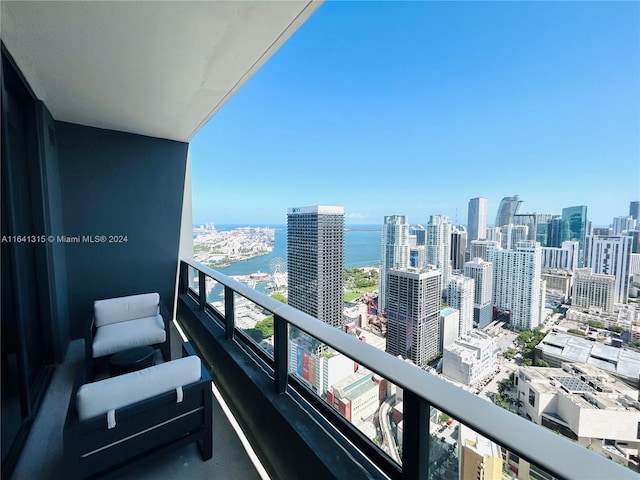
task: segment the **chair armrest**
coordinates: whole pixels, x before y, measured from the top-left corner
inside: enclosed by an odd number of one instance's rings
[[[160,314],[162,318],[166,334],[166,338],[165,343],[161,346],[161,350],[165,361],[171,361],[171,325],[172,319],[168,309],[167,309],[166,305],[161,298],[159,304],[160,310]]]
[[[93,346],[93,340],[95,333],[95,316],[92,316],[91,321],[87,323],[85,330],[84,340],[85,346],[85,372],[84,376],[85,382],[93,381],[94,371]]]

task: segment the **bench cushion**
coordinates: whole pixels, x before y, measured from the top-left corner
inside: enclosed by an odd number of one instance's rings
[[[94,306],[95,325],[98,327],[109,324],[146,317],[151,317],[159,314],[159,304],[160,298],[158,293],[148,293],[95,301]]]
[[[93,358],[103,357],[123,350],[139,346],[149,345],[153,345],[166,342],[166,334],[163,321],[162,316],[158,314],[151,317],[134,319],[129,321],[109,324],[102,326],[97,329],[93,342]]]
[[[78,416],[81,421],[86,419],[105,414],[111,410],[115,410],[195,382],[199,381],[201,377],[201,362],[199,357],[193,355],[134,372],[83,385],[79,388],[76,398]]]

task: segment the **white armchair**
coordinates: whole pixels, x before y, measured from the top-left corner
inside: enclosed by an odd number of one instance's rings
[[[121,351],[140,346],[161,347],[165,360],[170,360],[170,353],[168,319],[168,315],[158,293],[142,294],[94,301],[94,315],[85,336],[85,341],[87,378],[92,379],[94,374],[95,363],[98,359],[107,358],[111,355]]]

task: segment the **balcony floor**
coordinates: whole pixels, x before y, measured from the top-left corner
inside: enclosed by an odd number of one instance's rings
[[[202,461],[197,446],[192,444],[151,459],[143,459],[117,472],[114,477],[125,480],[151,479],[156,480],[181,478],[186,479],[215,479],[252,480],[261,478],[215,396],[213,400],[213,458],[206,462]],[[81,366],[84,354],[83,340],[75,340],[70,343],[64,363],[57,367],[43,403],[12,477],[16,480],[28,479],[53,480],[62,479],[63,445],[63,427],[75,373]],[[171,344],[179,351],[181,339],[174,330]],[[179,356],[174,348],[173,357]]]

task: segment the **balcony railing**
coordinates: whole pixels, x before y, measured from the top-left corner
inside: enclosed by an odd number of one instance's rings
[[[639,479],[637,474],[546,429],[536,425],[400,359],[388,354],[277,300],[194,261],[181,261],[179,292],[190,296],[211,321],[223,328],[227,340],[240,339],[271,369],[273,387],[279,395],[293,391],[300,392],[338,433],[346,436],[365,458],[387,477],[406,479],[457,478],[459,474],[461,446],[447,443],[437,436],[449,428],[446,421],[436,432],[433,421],[443,413],[462,426],[499,445],[505,475],[523,469],[519,461],[524,460],[532,478],[585,479]],[[345,429],[346,420],[323,399],[314,394],[290,369],[289,343],[292,331],[291,327],[304,332],[314,339],[316,345],[323,345],[343,354],[376,375],[402,389],[403,399],[403,415],[402,454],[390,451],[395,445],[389,446],[386,438],[377,441],[371,440],[351,425]],[[273,344],[261,347],[236,322],[236,305],[241,297],[273,315]],[[216,284],[223,301],[215,306],[207,300],[207,292],[211,292]],[[443,456],[456,454],[453,461],[445,462]],[[385,453],[381,444],[387,444]]]

